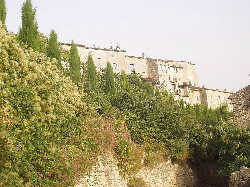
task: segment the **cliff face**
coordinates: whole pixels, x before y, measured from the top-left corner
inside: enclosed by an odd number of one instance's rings
[[[234,112],[233,121],[240,127],[249,127],[250,125],[250,85],[248,85],[248,86],[240,90],[234,94],[230,96],[231,101],[232,99],[233,109],[233,114]]]

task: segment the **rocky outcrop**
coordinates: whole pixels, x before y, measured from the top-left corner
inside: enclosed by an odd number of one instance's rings
[[[242,167],[241,167],[240,171],[239,171],[232,173],[232,174],[230,178],[229,187],[250,187],[250,168]]]
[[[233,118],[232,120],[240,127],[249,127],[250,125],[250,85],[248,85],[248,86],[240,90],[234,94],[230,96],[233,106]]]

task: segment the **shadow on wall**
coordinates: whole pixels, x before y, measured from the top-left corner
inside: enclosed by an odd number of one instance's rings
[[[186,164],[181,164],[180,169],[179,168],[176,172],[176,183],[177,181],[176,187],[199,187],[197,186],[196,185],[198,181],[197,180],[197,174],[193,171],[192,170],[190,166]]]
[[[197,178],[196,183],[194,187],[229,187],[228,183],[229,179],[229,177],[220,176],[217,171],[218,171],[218,167],[216,163],[214,162],[205,162],[201,164],[196,166],[192,166],[193,171],[195,175]]]

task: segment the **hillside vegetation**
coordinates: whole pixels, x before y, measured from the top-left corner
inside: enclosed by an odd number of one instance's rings
[[[229,122],[230,115],[225,106],[213,110],[201,105],[191,106],[181,101],[175,101],[171,94],[153,87],[150,83],[145,83],[139,75],[135,74],[127,75],[123,73],[119,75],[114,74],[112,67],[109,62],[103,72],[97,72],[91,55],[82,65],[84,70],[84,80],[80,75],[79,57],[75,48],[70,52],[62,51],[59,59],[68,60],[70,67],[62,69],[60,62],[55,58],[46,57],[47,51],[48,39],[40,36],[39,42],[44,44],[42,50],[31,49],[21,41],[17,40],[17,36],[8,34],[4,26],[0,30],[0,186],[73,186],[96,162],[97,155],[107,152],[112,153],[117,160],[121,174],[125,177],[132,176],[143,166],[141,160],[145,152],[144,164],[149,167],[169,158],[177,162],[191,162],[195,165],[207,161],[215,161],[219,166],[221,175],[227,175],[243,166],[250,167],[250,129],[240,129]]]

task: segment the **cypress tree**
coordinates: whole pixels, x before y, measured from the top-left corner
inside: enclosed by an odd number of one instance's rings
[[[72,79],[73,82],[78,85],[79,84],[81,79],[80,64],[80,59],[77,48],[76,43],[75,45],[73,41],[72,40],[72,45],[71,45],[69,61],[70,69],[70,75]]]
[[[104,90],[106,94],[108,93],[112,93],[110,94],[114,93],[114,74],[113,69],[110,63],[108,62],[104,72]]]
[[[48,40],[47,55],[48,57],[55,58],[57,59],[59,63],[57,64],[61,64],[61,59],[60,50],[57,38],[57,35],[55,31],[53,29],[50,34],[49,41]]]
[[[96,88],[97,80],[97,76],[96,67],[93,60],[92,56],[89,54],[87,62],[86,73],[84,78],[85,80],[85,90],[88,91],[94,91]]]
[[[6,9],[5,0],[0,0],[0,21],[1,21],[3,25],[5,25],[6,15]]]
[[[37,23],[35,19],[35,11],[32,7],[32,5],[31,0],[26,0],[22,8],[22,26],[19,32],[19,34],[18,38],[21,42],[25,44],[29,47],[33,48],[34,50],[38,50],[40,49],[40,45],[39,36],[38,27]]]

